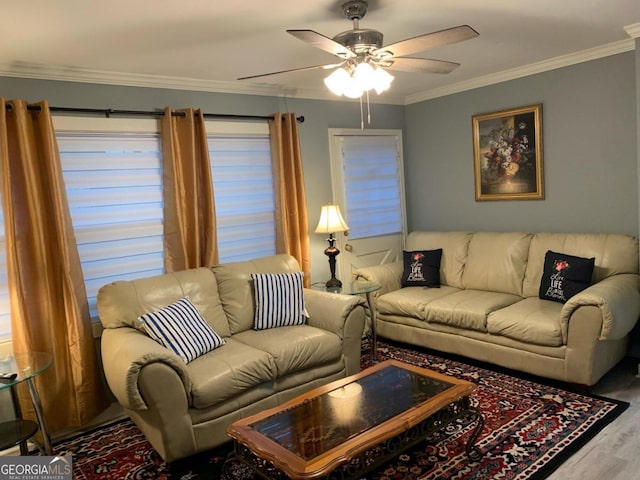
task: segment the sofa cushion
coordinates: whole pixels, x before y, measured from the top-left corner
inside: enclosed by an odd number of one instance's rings
[[[280,254],[277,255],[239,262],[232,262],[215,266],[212,269],[215,275],[221,303],[229,323],[229,328],[232,334],[251,329],[253,328],[255,309],[253,287],[251,277],[251,273],[289,273],[302,271],[292,255]]]
[[[540,299],[536,297],[530,297],[502,309],[492,312],[487,318],[487,331],[491,334],[505,336],[522,342],[554,347],[561,346],[565,337],[560,314],[563,304]]]
[[[308,325],[288,326],[266,330],[249,330],[236,334],[232,338],[251,347],[268,353],[272,358],[275,368],[275,377],[279,378],[294,372],[322,365],[340,358],[342,354],[342,341],[336,334]]]
[[[275,366],[272,356],[268,353],[254,348],[229,337],[225,345],[198,358],[186,366],[192,383],[191,393],[192,403],[195,408],[203,409],[232,398],[258,385],[271,383],[275,377]]]
[[[467,258],[469,241],[473,235],[469,232],[438,232],[416,231],[410,233],[407,237],[405,247],[408,251],[421,250],[430,250],[443,248],[440,270],[440,284],[452,286],[458,288],[462,288],[462,275]]]
[[[377,313],[419,318],[418,319],[425,320],[425,307],[435,300],[459,291],[459,289],[444,285],[439,288],[435,289],[424,287],[408,287],[393,291],[380,296],[377,301],[376,306]]]
[[[500,233],[480,232],[473,234],[469,246],[467,261],[464,268],[463,281],[464,288],[494,292],[499,292],[522,296],[522,287],[528,256],[531,234],[517,232],[513,233]]]
[[[509,294],[474,290],[462,290],[430,302],[425,309],[425,317],[428,322],[432,322],[481,331],[486,331],[486,319],[491,312],[520,301],[521,297]]]
[[[440,287],[440,269],[442,253],[442,248],[431,250],[403,251],[403,271],[400,284],[404,287],[413,286]]]
[[[540,286],[539,295],[541,299],[549,300],[564,303],[569,299],[578,293],[586,289],[591,284],[595,258],[585,258],[548,251],[545,257],[543,273]]]
[[[143,314],[139,318],[150,337],[182,358],[187,363],[208,352],[223,345],[225,341],[209,326],[191,302],[188,296],[154,312]]]
[[[303,290],[303,272],[294,272],[296,273],[268,274],[252,273],[251,277],[253,281],[255,304],[254,329],[259,330],[278,327],[304,324],[306,316],[305,304]]]

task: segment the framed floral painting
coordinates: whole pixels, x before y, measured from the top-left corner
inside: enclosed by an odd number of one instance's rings
[[[543,183],[542,121],[542,104],[538,104],[517,108],[472,116],[474,159],[475,189],[475,201],[496,200],[544,200]]]

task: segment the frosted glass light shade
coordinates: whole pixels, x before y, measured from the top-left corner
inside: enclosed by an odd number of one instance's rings
[[[327,77],[324,79],[324,83],[331,92],[339,96],[343,94],[346,83],[351,80],[350,76],[348,72],[342,68],[338,68]]]
[[[359,84],[363,91],[367,91],[374,88],[377,80],[376,71],[369,63],[365,62],[358,64],[354,71],[353,77],[358,84]]]
[[[349,227],[342,216],[338,205],[324,205],[322,208],[319,222],[315,230],[315,233],[332,233],[349,230]]]
[[[378,95],[379,94],[389,89],[390,85],[394,78],[394,77],[382,68],[377,68],[374,72],[375,79],[374,83],[374,87]]]
[[[324,83],[331,92],[339,96],[343,95],[350,98],[360,98],[364,92],[374,89],[379,94],[389,89],[391,82],[395,78],[383,68],[378,66],[373,66],[366,62],[361,62],[354,67],[349,65],[348,68],[341,67],[335,70],[328,76],[324,79]]]

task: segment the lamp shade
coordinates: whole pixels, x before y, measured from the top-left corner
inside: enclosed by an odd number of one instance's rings
[[[322,208],[319,222],[315,230],[315,233],[332,233],[349,230],[349,228],[342,216],[338,205],[332,205],[330,204],[322,206]]]

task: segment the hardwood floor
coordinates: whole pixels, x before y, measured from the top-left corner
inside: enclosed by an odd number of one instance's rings
[[[630,406],[622,415],[604,429],[548,477],[551,480],[627,480],[640,479],[640,379],[638,375],[638,359],[626,358],[602,378],[592,389],[592,393],[629,402]]]

